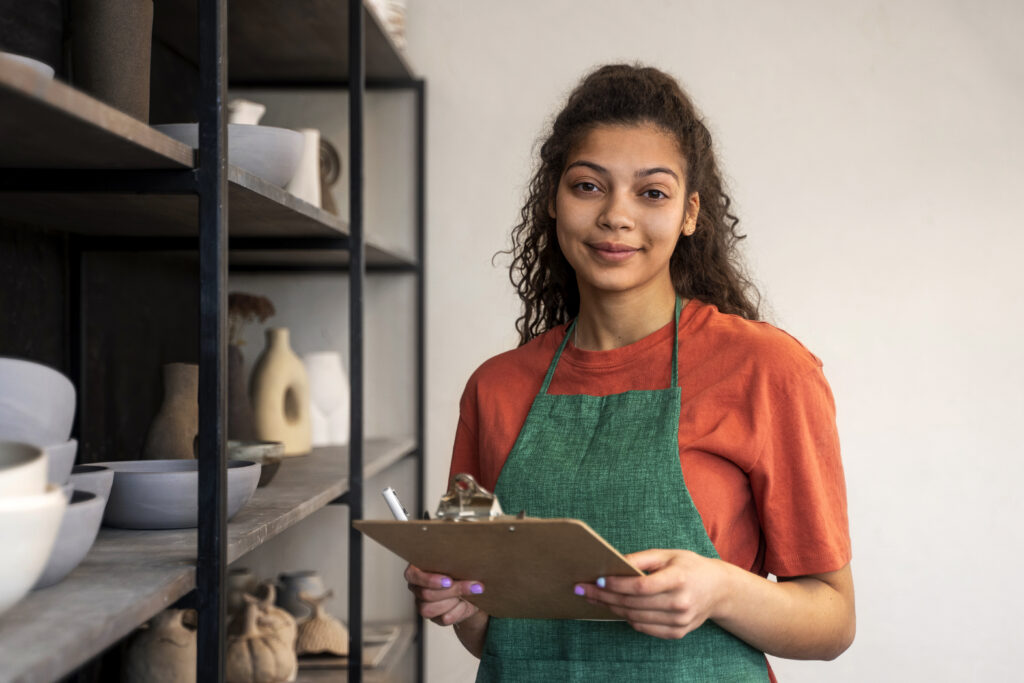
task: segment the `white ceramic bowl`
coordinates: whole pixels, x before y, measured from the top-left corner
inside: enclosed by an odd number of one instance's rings
[[[103,466],[90,464],[74,466],[68,481],[74,486],[74,490],[91,492],[105,500],[109,498],[114,476],[113,470]]]
[[[228,162],[262,178],[272,184],[283,188],[296,173],[303,150],[303,135],[297,131],[269,126],[241,124],[228,124]],[[194,148],[198,148],[198,124],[194,123],[164,124],[152,126],[157,130]]]
[[[114,481],[102,523],[108,526],[133,529],[159,529],[192,528],[197,526],[198,472],[198,460],[149,460],[117,461],[97,463],[114,471]],[[240,461],[230,461],[227,472],[227,511],[229,520],[249,500],[256,488],[261,470],[259,463]]]
[[[48,587],[61,581],[82,561],[95,541],[103,516],[106,500],[87,491],[75,491],[62,519],[55,543],[42,574],[32,589]]]
[[[29,496],[42,494],[46,490],[48,459],[45,452],[41,449],[24,443],[0,441],[0,499],[12,496]]]
[[[76,458],[78,442],[75,438],[61,444],[47,446],[42,450],[46,451],[48,462],[48,483],[60,485],[67,483]]]
[[[0,613],[5,612],[28,592],[42,574],[55,543],[67,503],[61,488],[50,485],[43,494],[0,497],[0,547],[5,555],[0,563]]]
[[[47,79],[52,79],[55,73],[54,68],[45,63],[35,59],[21,55],[18,55],[13,53],[0,51],[0,61],[5,60],[18,63],[27,66],[41,76]]]
[[[0,439],[41,445],[60,444],[69,440],[74,415],[76,395],[74,386],[66,376],[50,367],[29,361],[19,359],[0,357]]]

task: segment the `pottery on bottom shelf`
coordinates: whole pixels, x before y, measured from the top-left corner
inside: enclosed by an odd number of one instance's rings
[[[105,500],[109,499],[114,477],[114,470],[98,465],[79,465],[72,468],[68,481],[72,484],[75,491],[85,491],[93,493]]]
[[[198,522],[198,460],[135,460],[97,463],[114,471],[114,481],[103,519],[104,526],[132,529],[166,529],[195,528]],[[243,507],[256,489],[261,469],[258,463],[242,461],[230,461],[227,470],[227,514],[229,520]]]
[[[48,587],[61,581],[82,561],[95,541],[102,518],[106,500],[86,491],[74,491],[70,502],[64,514],[56,540],[43,573],[34,586],[33,590]]]
[[[269,484],[278,470],[284,455],[284,443],[275,441],[242,441],[228,440],[227,445],[227,453],[229,460],[258,462],[262,467],[258,487],[263,487]]]

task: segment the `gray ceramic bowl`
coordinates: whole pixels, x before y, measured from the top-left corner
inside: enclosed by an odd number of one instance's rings
[[[96,463],[114,470],[114,481],[102,523],[108,526],[133,529],[164,529],[193,528],[197,526],[198,460],[135,460]],[[257,462],[230,461],[227,472],[227,511],[229,520],[249,500],[257,486],[261,468]]]
[[[95,541],[103,515],[106,500],[86,491],[75,491],[64,514],[56,540],[42,575],[36,583],[33,589],[45,588],[61,581],[82,561]]]
[[[62,485],[68,482],[77,452],[78,443],[76,439],[71,439],[66,442],[45,447],[48,459],[48,480],[50,484]]]
[[[72,468],[69,482],[74,485],[74,490],[91,492],[108,501],[114,477],[114,471],[101,465],[79,465]]]

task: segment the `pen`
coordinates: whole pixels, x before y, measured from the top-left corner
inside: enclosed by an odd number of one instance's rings
[[[382,490],[382,494],[395,519],[401,521],[408,521],[408,514],[398,497],[396,492],[392,487],[388,487]]]

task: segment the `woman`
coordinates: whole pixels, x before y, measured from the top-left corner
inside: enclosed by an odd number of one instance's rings
[[[589,74],[570,96],[546,139],[519,226],[515,227],[512,278],[524,303],[518,348],[486,361],[472,376],[463,395],[451,471],[471,473],[510,510],[525,510],[530,516],[582,518],[646,574],[642,577],[606,577],[574,588],[580,599],[607,605],[623,622],[492,619],[464,599],[487,587],[409,567],[406,576],[423,616],[454,628],[467,649],[481,659],[478,681],[588,681],[603,677],[642,681],[774,681],[763,653],[789,658],[834,659],[854,638],[855,618],[845,494],[832,397],[818,359],[787,334],[758,320],[751,286],[738,264],[736,223],[720,179],[708,131],[676,81],[656,69],[614,64]]]

